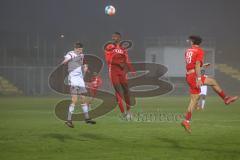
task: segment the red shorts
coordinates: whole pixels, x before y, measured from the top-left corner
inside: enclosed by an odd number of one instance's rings
[[[201,92],[201,88],[199,87],[197,87],[197,85],[196,81],[197,77],[196,73],[190,73],[192,74],[187,74],[186,76],[186,80],[190,88],[190,93],[193,94],[199,94]],[[205,76],[201,76],[201,80],[204,85],[204,83],[206,78]]]
[[[111,69],[109,73],[110,77],[111,80],[113,85],[126,84],[127,82],[127,75],[125,71],[119,70],[115,70]]]

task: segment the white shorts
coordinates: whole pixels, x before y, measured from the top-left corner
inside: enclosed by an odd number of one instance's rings
[[[73,95],[80,95],[80,94],[88,92],[87,91],[85,85],[85,83],[83,77],[79,75],[69,74],[68,79],[68,85],[70,85],[70,94]]]
[[[71,86],[75,86],[84,87],[85,89],[85,83],[83,77],[77,75],[73,75],[69,74],[68,79],[68,84]]]
[[[201,91],[199,95],[207,95],[207,85],[203,85],[202,87],[201,85]]]

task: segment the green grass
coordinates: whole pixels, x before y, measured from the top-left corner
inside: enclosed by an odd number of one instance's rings
[[[81,160],[99,159],[112,160],[151,160],[170,159],[177,160],[208,159],[224,160],[229,159],[236,160],[240,160],[240,103],[238,102],[230,106],[225,106],[218,97],[208,97],[206,104],[206,110],[202,111],[194,112],[192,124],[192,134],[187,134],[180,125],[179,122],[158,122],[129,122],[121,121],[118,116],[119,111],[118,109],[107,115],[97,119],[97,125],[93,126],[87,125],[82,122],[75,122],[75,129],[70,129],[63,125],[63,122],[57,119],[54,114],[54,105],[61,99],[53,98],[0,98],[0,160],[15,160],[19,159],[24,160]],[[173,112],[180,113],[185,111],[188,101],[188,97],[160,97],[156,98],[139,99],[134,111],[151,112],[159,110],[161,112]]]

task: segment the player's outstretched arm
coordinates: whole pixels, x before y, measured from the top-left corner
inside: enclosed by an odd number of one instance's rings
[[[204,63],[202,67],[205,68],[207,68],[212,64],[208,63]]]
[[[61,66],[63,64],[67,64],[69,60],[70,59],[65,58],[61,63]]]

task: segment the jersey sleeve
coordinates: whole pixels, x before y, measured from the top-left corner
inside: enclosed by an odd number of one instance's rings
[[[105,51],[109,51],[114,49],[115,47],[115,45],[113,44],[107,44],[106,48],[105,46]]]
[[[108,65],[111,63],[111,57],[112,53],[109,51],[105,51],[105,59]]]
[[[72,55],[69,53],[67,53],[64,57],[65,60],[67,61],[71,59],[72,59]]]

